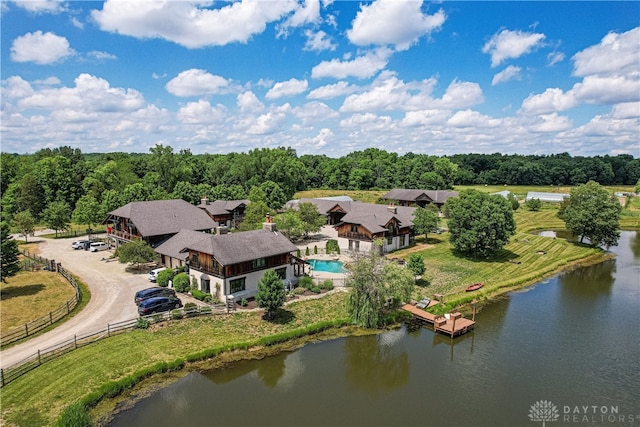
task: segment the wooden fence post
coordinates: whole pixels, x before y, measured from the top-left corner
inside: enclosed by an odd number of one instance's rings
[[[0,369],[0,386],[4,386],[5,385],[4,378],[4,370],[2,369]]]
[[[50,311],[49,315],[50,313],[49,319],[50,317],[50,324],[53,324],[52,312]]]
[[[110,326],[111,325],[107,324],[107,332],[109,338],[110,336]]]
[[[37,351],[38,361],[39,366],[41,363],[40,350]]]
[[[77,346],[77,342],[76,335],[74,335],[74,349],[75,349],[79,348]]]
[[[29,333],[28,332],[28,325],[29,324],[25,323],[25,337],[28,337]]]

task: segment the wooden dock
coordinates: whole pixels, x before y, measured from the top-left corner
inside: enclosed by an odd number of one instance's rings
[[[414,317],[424,321],[433,325],[435,331],[454,337],[465,333],[472,329],[475,325],[475,321],[464,318],[460,312],[455,311],[446,316],[433,314],[409,304],[406,304],[401,308],[411,313]],[[429,307],[438,303],[433,301],[429,305]]]

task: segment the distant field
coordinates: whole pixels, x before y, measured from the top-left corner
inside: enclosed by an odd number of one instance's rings
[[[378,202],[380,197],[388,192],[388,190],[372,190],[368,191],[362,190],[343,190],[316,189],[297,192],[294,196],[295,199],[304,198],[314,198],[338,196],[348,196],[355,200],[370,203],[374,203]],[[494,193],[506,190],[510,191],[518,197],[524,199],[528,192],[570,193],[571,187],[565,186],[519,186],[507,185],[503,186],[497,185],[474,185],[472,186],[457,186],[453,189],[460,192],[469,189],[475,189],[483,192]],[[613,192],[633,192],[634,186],[606,186],[604,187]]]

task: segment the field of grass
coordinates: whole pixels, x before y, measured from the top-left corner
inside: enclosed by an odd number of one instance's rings
[[[180,359],[188,359],[190,355],[233,343],[245,343],[266,336],[308,327],[315,324],[347,318],[344,302],[346,293],[339,292],[317,299],[286,305],[286,318],[279,322],[270,322],[263,320],[260,312],[247,312],[228,315],[186,319],[168,324],[153,325],[150,329],[121,334],[74,351],[51,361],[14,381],[0,390],[2,401],[2,424],[13,424],[21,426],[51,425],[65,406],[95,391],[108,382],[117,380],[148,368],[159,362],[170,362]]]
[[[0,318],[0,330],[3,334],[10,329],[44,316],[63,305],[75,295],[75,290],[61,275],[48,271],[37,271],[33,272],[21,272],[16,276],[8,278],[6,283],[0,282],[0,310],[3,314]]]

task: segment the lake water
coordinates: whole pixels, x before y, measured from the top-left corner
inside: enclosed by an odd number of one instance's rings
[[[617,259],[564,274],[489,304],[478,313],[476,330],[454,340],[413,324],[375,336],[351,337],[308,345],[298,350],[257,361],[244,361],[206,374],[192,373],[117,416],[112,426],[523,426],[582,426],[587,425],[640,426],[640,236],[635,232],[623,232],[619,246],[611,249],[618,254]]]

